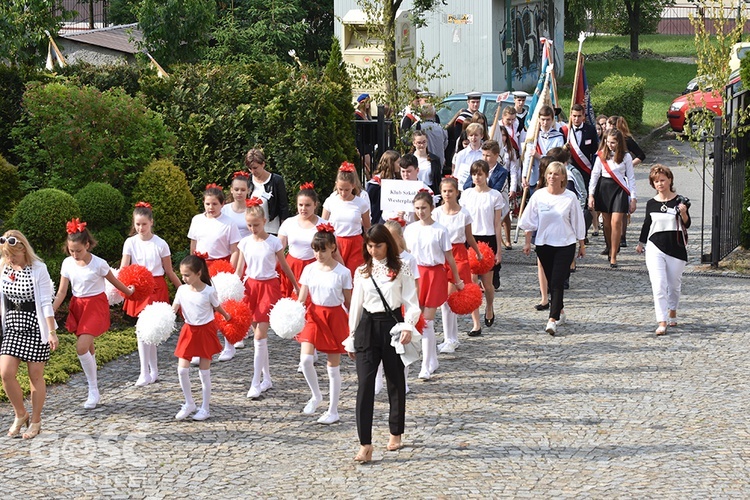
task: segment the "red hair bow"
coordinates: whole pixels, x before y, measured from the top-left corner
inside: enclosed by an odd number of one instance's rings
[[[206,190],[210,189],[214,189],[223,190],[222,186],[218,185],[214,183],[210,183],[212,184],[207,184],[205,188]]]
[[[372,178],[373,181],[380,185],[381,183],[381,177],[377,175],[374,175]]]
[[[446,179],[454,179],[458,180],[457,179],[455,176],[448,174],[443,177]]]
[[[263,200],[259,198],[255,197],[252,197],[245,200],[246,206],[247,207],[262,206],[263,202]]]
[[[87,224],[86,222],[81,222],[77,217],[67,222],[66,227],[67,234],[74,234],[82,231],[86,228]]]
[[[203,260],[207,260],[209,257],[208,253],[200,252],[196,251],[195,253],[194,251],[194,255]]]
[[[301,190],[310,189],[310,190],[314,189],[314,183],[312,182],[304,182],[306,183],[301,184],[299,189]]]
[[[233,179],[240,177],[249,178],[249,174],[243,171],[237,171],[233,173]]]
[[[341,164],[339,171],[344,172],[355,172],[355,167],[353,163],[347,162],[346,161]]]
[[[418,194],[419,193],[423,192],[430,193],[430,190],[429,190],[425,188],[422,188],[418,190]]]
[[[136,209],[137,208],[143,208],[152,209],[152,205],[147,202],[143,201],[140,201],[135,204]]]
[[[404,226],[405,228],[406,222],[403,218],[399,217],[395,217],[388,219],[389,220],[397,222],[403,229]]]
[[[321,223],[315,226],[318,232],[334,233],[336,231],[331,223]]]

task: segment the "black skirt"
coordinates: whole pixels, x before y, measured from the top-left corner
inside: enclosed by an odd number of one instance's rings
[[[619,185],[616,181],[610,178],[600,177],[594,195],[596,211],[604,213],[629,213],[629,196]]]

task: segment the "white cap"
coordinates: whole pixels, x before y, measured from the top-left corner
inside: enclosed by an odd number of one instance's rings
[[[524,91],[516,91],[512,92],[512,94],[514,97],[515,98],[522,98],[524,99],[530,96],[531,95]]]

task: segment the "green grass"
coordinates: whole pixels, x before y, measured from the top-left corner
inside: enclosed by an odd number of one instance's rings
[[[655,34],[653,35],[641,35],[639,38],[639,49],[651,49],[657,54],[667,57],[695,57],[696,53],[696,49],[693,35],[661,35]],[[583,48],[584,54],[592,54],[604,52],[617,45],[629,50],[630,44],[629,36],[619,36],[597,35],[589,37],[584,41]],[[565,41],[564,48],[564,52],[577,52],[578,48],[578,41]]]
[[[61,345],[51,354],[50,359],[45,368],[45,380],[47,384],[66,383],[71,375],[82,371],[76,352],[76,338],[74,334],[68,333],[57,333]],[[134,328],[121,329],[107,332],[95,340],[97,365],[100,366],[121,356],[137,350],[137,341]],[[25,395],[29,393],[30,388],[25,362],[19,368],[18,378]],[[0,387],[0,401],[7,401],[7,396]]]

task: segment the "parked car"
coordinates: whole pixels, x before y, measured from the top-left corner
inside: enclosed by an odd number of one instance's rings
[[[670,126],[675,132],[684,133],[686,128],[693,134],[698,133],[698,128],[707,123],[705,119],[723,115],[723,101],[725,92],[718,90],[714,90],[709,87],[703,90],[697,90],[677,97],[670,106],[667,116]],[[735,70],[730,77],[729,83],[725,86],[724,91],[731,86],[734,93],[741,84],[739,72]]]
[[[514,104],[513,96],[509,93],[503,92],[488,92],[481,95],[479,110],[487,117],[488,123],[491,123],[495,115],[498,105],[501,104],[503,108],[508,105],[513,106]],[[466,94],[463,93],[449,95],[442,101],[438,108],[437,114],[442,125],[444,126],[462,109],[467,108]],[[497,102],[498,96],[502,96],[501,103]],[[528,110],[528,103],[524,106]],[[529,96],[527,103],[531,100]]]
[[[750,42],[741,42],[733,45],[730,52],[729,67],[732,72],[739,70],[742,59],[750,54]]]

